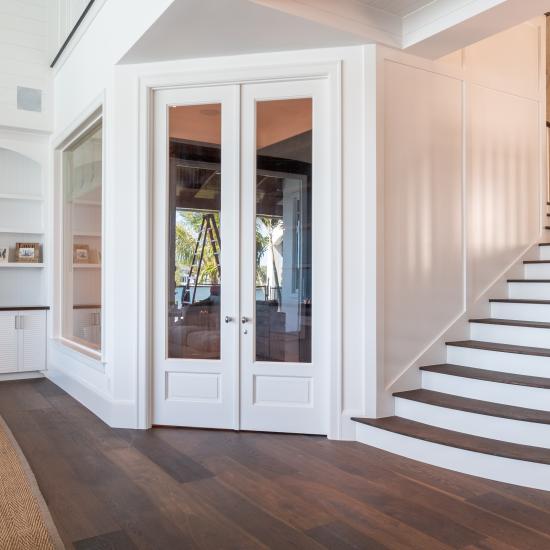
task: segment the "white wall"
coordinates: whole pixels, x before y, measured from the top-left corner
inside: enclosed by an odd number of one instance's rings
[[[36,0],[32,2],[26,2],[22,0],[0,0],[0,34],[1,38],[0,59],[0,126],[5,126],[46,131],[51,129],[52,107],[51,72],[49,68],[55,46],[56,5],[48,0]],[[17,86],[42,90],[42,112],[32,112],[17,109]]]
[[[50,232],[56,249],[52,261],[52,286],[50,290],[50,300],[53,306],[48,355],[49,377],[86,405],[107,422],[122,426],[135,426],[135,402],[119,396],[128,393],[123,390],[116,395],[113,388],[113,375],[117,365],[114,361],[119,346],[125,349],[126,342],[115,340],[113,309],[119,288],[114,285],[119,258],[113,256],[114,235],[117,231],[120,238],[131,230],[122,225],[126,215],[126,208],[114,213],[111,198],[130,176],[125,175],[117,182],[113,177],[115,158],[113,144],[114,121],[113,106],[115,96],[114,83],[115,64],[168,6],[174,0],[120,0],[103,2],[96,0],[99,9],[92,14],[83,32],[76,37],[68,52],[57,64],[54,79],[54,133],[51,144],[53,150],[94,110],[102,103],[104,115],[104,184],[103,265],[105,338],[103,342],[103,360],[98,362],[68,348],[58,341],[60,334],[60,288],[55,282],[60,280],[61,268],[61,242],[58,224],[51,223]],[[136,365],[131,352],[119,361],[121,365]],[[58,173],[52,173],[52,187],[59,187]],[[135,343],[135,335],[128,326],[129,339]],[[127,317],[123,313],[121,325],[129,325]],[[124,296],[128,285],[126,280],[122,286]],[[131,376],[124,381],[133,388]],[[124,261],[128,261],[128,250],[123,253]],[[132,167],[127,167],[127,174],[131,173]]]
[[[379,145],[383,150],[383,164],[378,173],[384,204],[384,218],[379,227],[385,236],[378,258],[384,273],[383,303],[377,314],[383,319],[379,339],[382,355],[375,374],[383,380],[380,402],[366,405],[370,414],[387,414],[391,412],[390,391],[417,385],[416,366],[421,363],[444,360],[443,336],[451,326],[457,335],[466,337],[467,313],[482,310],[489,290],[540,237],[545,142],[543,132],[545,104],[544,51],[545,22],[540,18],[480,42],[434,63],[384,49],[379,52],[379,76],[382,81],[378,109],[382,130]]]

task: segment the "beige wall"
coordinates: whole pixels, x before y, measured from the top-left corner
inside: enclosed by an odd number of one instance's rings
[[[540,18],[490,38],[434,63],[384,49],[380,56],[384,92],[381,105],[384,140],[383,184],[384,202],[383,382],[386,390],[418,384],[416,367],[428,350],[431,360],[444,361],[443,334],[486,298],[485,294],[540,236],[543,143],[541,130],[545,103],[543,52],[540,46],[545,30],[544,20]]]

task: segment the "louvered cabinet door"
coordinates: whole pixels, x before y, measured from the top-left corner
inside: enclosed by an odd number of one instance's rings
[[[13,312],[0,312],[0,373],[9,373],[18,371],[18,334],[19,332],[16,328],[16,314]]]
[[[27,311],[21,313],[19,326],[20,348],[20,371],[41,371],[46,369],[46,314],[42,311]]]

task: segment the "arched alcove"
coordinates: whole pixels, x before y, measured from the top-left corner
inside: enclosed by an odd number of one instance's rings
[[[26,156],[12,150],[0,147],[0,194],[8,194],[38,196],[42,196],[42,168],[40,164],[34,160]]]

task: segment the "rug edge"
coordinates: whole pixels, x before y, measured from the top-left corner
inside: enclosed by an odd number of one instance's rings
[[[60,536],[39,486],[35,476],[22,450],[9,427],[1,415],[0,417],[0,428],[4,430],[16,453],[20,461],[22,467],[27,477],[31,491],[37,502],[47,530],[50,536],[52,544],[56,550],[67,550]]]

